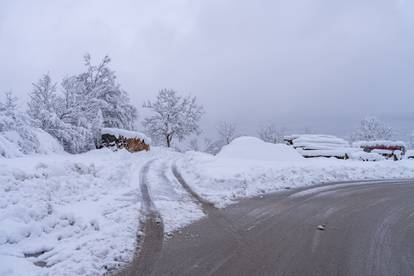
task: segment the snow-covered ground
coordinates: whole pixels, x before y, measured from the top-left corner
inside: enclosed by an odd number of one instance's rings
[[[203,217],[201,208],[176,179],[171,169],[174,162],[190,187],[203,198],[212,202],[220,208],[244,198],[285,189],[326,182],[362,179],[395,178],[414,178],[414,160],[367,162],[319,158],[306,160],[291,147],[266,143],[256,138],[242,137],[225,147],[217,156],[196,152],[179,153],[155,147],[149,152],[130,153],[123,150],[116,152],[104,149],[76,155],[64,154],[35,155],[16,158],[0,158],[0,275],[100,275],[124,265],[132,260],[137,240],[142,237],[139,232],[145,209],[141,196],[140,183],[145,182],[153,204],[162,217],[166,234]]]
[[[276,191],[322,183],[353,180],[403,178],[414,178],[414,160],[366,162],[352,160],[340,160],[332,158],[318,158],[306,159],[295,156],[294,148],[283,148],[272,161],[269,157],[269,148],[273,145],[266,143],[245,143],[247,138],[243,137],[237,139],[222,150],[225,154],[220,153],[216,156],[197,152],[187,152],[184,158],[177,163],[183,176],[195,192],[218,207],[223,207],[235,202],[242,198],[255,196]],[[243,154],[237,154],[241,144],[243,145]],[[274,145],[275,149],[283,145]],[[245,140],[240,143],[239,139]],[[246,156],[255,158],[244,158]]]
[[[124,150],[115,152],[105,149],[76,155],[64,154],[26,156],[21,158],[0,159],[0,275],[100,275],[124,265],[131,261],[135,249],[140,222],[143,218],[140,188],[140,169],[150,160],[156,159],[148,174],[150,194],[163,217],[166,231],[172,231],[204,216],[199,207],[192,202],[189,197],[168,172],[168,167],[177,154],[155,147],[152,151],[132,154]]]

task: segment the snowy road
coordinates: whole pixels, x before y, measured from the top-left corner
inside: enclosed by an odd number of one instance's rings
[[[163,242],[161,251],[155,262],[151,263],[152,275],[414,275],[414,192],[414,181],[394,181],[384,181],[335,184],[304,188],[247,200],[223,209],[207,208],[208,217],[192,224]],[[134,274],[141,275],[138,269]]]

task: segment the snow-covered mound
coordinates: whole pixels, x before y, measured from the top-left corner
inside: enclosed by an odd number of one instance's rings
[[[8,158],[21,157],[28,154],[42,154],[59,153],[63,153],[63,148],[57,140],[49,134],[42,130],[38,128],[32,128],[23,132],[19,132],[14,130],[4,131],[0,132],[0,157]]]
[[[39,146],[37,150],[37,153],[43,154],[58,153],[63,153],[64,151],[62,146],[57,139],[56,139],[46,132],[38,128],[34,130],[34,132],[39,142]]]
[[[101,130],[101,134],[109,134],[118,137],[122,136],[126,138],[132,139],[136,138],[137,139],[145,140],[146,143],[149,144],[151,143],[151,139],[144,134],[136,131],[131,131],[122,129],[114,128],[104,128]]]
[[[303,158],[297,151],[290,147],[284,144],[277,144],[267,143],[260,139],[253,137],[246,137],[240,137],[234,140],[228,145],[223,147],[221,151],[217,155],[217,157],[222,158],[247,159],[251,159],[265,161],[294,161],[303,160]]]

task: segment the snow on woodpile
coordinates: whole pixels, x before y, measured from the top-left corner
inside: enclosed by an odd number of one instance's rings
[[[353,143],[353,147],[364,148],[385,148],[383,149],[390,148],[406,148],[406,144],[404,142],[400,141],[381,140],[377,140],[375,141],[358,141]]]
[[[347,159],[350,152],[354,151],[346,140],[330,135],[324,135],[306,134],[304,135],[298,135],[288,136],[284,139],[287,141],[291,141],[290,143],[302,156],[307,157],[334,157],[343,159]]]
[[[111,128],[103,128],[101,131],[101,140],[99,145],[97,146],[98,148],[107,147],[119,149],[126,149],[131,152],[136,152],[146,150],[144,151],[149,151],[150,147],[150,139],[143,134],[139,132],[125,130],[121,129]]]
[[[217,157],[222,158],[247,159],[259,160],[264,161],[296,161],[304,159],[294,149],[284,144],[274,144],[265,142],[259,138],[251,137],[238,137],[228,145],[223,147],[221,151],[217,155]]]
[[[328,150],[342,148],[348,148],[350,147],[349,143],[345,140],[334,136],[328,135],[314,135],[308,134],[306,135],[302,135],[297,138],[293,140],[293,146],[296,148],[302,148],[306,150]]]
[[[355,152],[351,152],[349,155],[349,158],[353,160],[366,161],[380,161],[385,159],[385,157],[377,153],[373,152],[356,151]]]
[[[365,152],[374,153],[380,154],[386,158],[397,160],[402,159],[406,151],[406,147],[405,143],[401,141],[379,140],[373,141],[358,141],[353,143],[354,148],[362,148]]]
[[[120,136],[130,139],[140,139],[145,141],[145,143],[149,144],[151,143],[151,139],[144,134],[139,132],[126,130],[122,129],[114,128],[103,128],[101,131],[101,135],[108,134],[118,137],[122,137]]]

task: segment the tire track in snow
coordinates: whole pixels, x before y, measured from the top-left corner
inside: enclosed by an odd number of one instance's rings
[[[237,230],[241,228],[233,221],[228,218],[223,211],[215,207],[213,203],[203,198],[194,191],[188,184],[182,176],[177,167],[176,162],[178,161],[174,161],[171,168],[174,176],[177,180],[183,187],[191,196],[195,202],[200,204],[204,213],[206,214],[211,222],[217,225],[217,227],[229,233],[232,238],[237,242],[238,246],[238,250],[247,254],[251,254],[254,250],[258,250],[255,244],[246,242],[244,230]],[[214,269],[217,270],[227,262],[225,261]]]
[[[140,187],[145,217],[144,226],[142,227],[144,233],[143,240],[137,247],[132,264],[123,271],[121,271],[118,275],[126,276],[139,275],[150,275],[156,262],[161,254],[164,234],[164,225],[162,219],[151,198],[148,186],[148,173],[152,164],[156,160],[151,160],[140,170]]]
[[[213,205],[213,203],[204,199],[201,197],[195,192],[192,189],[187,183],[184,179],[181,174],[178,170],[175,162],[174,162],[171,168],[174,176],[177,180],[182,186],[188,194],[190,194],[194,201],[200,204],[204,212],[208,215],[218,209]]]

